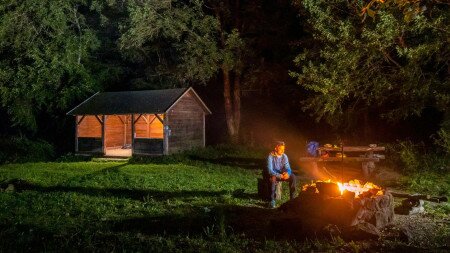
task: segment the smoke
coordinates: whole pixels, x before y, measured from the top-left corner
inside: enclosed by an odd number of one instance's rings
[[[355,179],[364,180],[362,173],[361,167],[357,165],[353,166],[346,164],[342,164],[338,162],[331,164],[332,163],[327,163],[325,168],[325,163],[302,162],[304,163],[300,163],[300,171],[304,173],[310,180],[324,180],[322,181],[328,180],[344,182]]]
[[[305,173],[307,177],[311,179],[312,180],[326,180],[330,179],[334,181],[338,179],[332,174],[324,167],[323,167],[319,169],[319,167],[316,163],[310,162],[306,162],[308,163],[301,163],[301,171]]]

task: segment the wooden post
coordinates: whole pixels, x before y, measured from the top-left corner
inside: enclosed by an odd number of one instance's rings
[[[104,115],[102,115],[101,126],[102,124],[102,152],[104,156],[106,153],[106,145],[105,147],[106,143],[105,139],[106,127],[106,116]]]
[[[149,124],[150,115],[148,115],[147,120],[144,116],[144,119],[146,119],[147,126],[146,130],[147,134],[147,136],[145,137],[150,138],[150,122]]]
[[[164,155],[168,155],[169,153],[169,127],[168,122],[169,122],[167,114],[164,114],[164,119],[162,120],[163,126],[163,153]],[[155,115],[160,121],[161,119],[158,115]]]
[[[78,153],[79,150],[78,145],[78,124],[79,126],[78,120],[78,116],[75,116],[75,153]]]
[[[203,111],[203,147],[204,147],[206,146],[206,142],[205,138],[206,140],[205,133],[205,114]]]
[[[372,161],[365,161],[367,162],[362,162],[362,168],[363,176],[367,179],[369,179],[372,175],[375,169],[375,163]],[[374,158],[374,154],[372,150],[371,150],[367,152],[365,156],[367,158]]]
[[[135,122],[134,118],[134,114],[132,114],[131,117],[131,141],[132,151],[132,155],[134,154],[135,144],[134,142],[135,138],[135,126],[134,122]]]
[[[123,147],[126,147],[127,142],[126,138],[127,140],[127,120],[128,120],[126,115],[125,114],[123,122],[124,126],[123,132],[124,130],[123,139],[124,137],[123,142]]]

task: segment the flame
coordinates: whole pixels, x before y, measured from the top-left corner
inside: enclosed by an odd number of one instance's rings
[[[384,194],[382,188],[370,182],[365,182],[367,183],[363,184],[358,180],[356,179],[350,181],[346,183],[336,182],[331,181],[331,179],[327,179],[329,180],[320,180],[316,181],[316,182],[335,183],[337,184],[341,193],[342,196],[345,190],[356,193],[355,194],[355,198],[362,194],[369,191],[376,190],[376,194],[374,195],[382,195]],[[305,185],[302,187],[302,191],[306,191],[310,188],[315,188],[316,186],[315,182],[312,182],[309,184]],[[318,191],[316,188],[315,192],[318,193]]]

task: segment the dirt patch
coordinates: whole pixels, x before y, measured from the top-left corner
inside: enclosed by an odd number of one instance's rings
[[[426,214],[410,215],[396,215],[394,223],[382,231],[382,240],[399,241],[408,245],[423,249],[446,248],[450,247],[450,220],[446,219],[439,219],[435,218],[430,215],[425,213]]]

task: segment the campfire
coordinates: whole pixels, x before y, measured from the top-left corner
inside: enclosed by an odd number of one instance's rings
[[[298,197],[285,203],[280,209],[293,217],[300,219],[304,227],[308,227],[308,230],[318,231],[330,225],[334,225],[344,230],[351,231],[356,230],[355,234],[360,235],[364,234],[362,230],[368,235],[376,237],[380,234],[379,230],[392,222],[394,218],[394,200],[391,194],[380,187],[370,182],[364,183],[358,180],[353,180],[344,183],[329,180],[325,181],[316,181],[303,186],[301,191]]]
[[[379,196],[384,194],[384,191],[378,186],[370,182],[367,182],[363,185],[359,180],[355,179],[350,181],[346,183],[336,182],[332,182],[330,178],[329,180],[325,181],[319,181],[313,182],[302,187],[302,191],[309,191],[314,190],[315,193],[320,193],[320,188],[326,191],[326,195],[327,194],[331,193],[324,188],[324,184],[329,186],[327,187],[335,190],[339,189],[340,195],[344,195],[345,190],[346,191],[354,193],[354,197],[359,197],[360,195],[364,195],[360,197],[363,197],[369,195]]]

